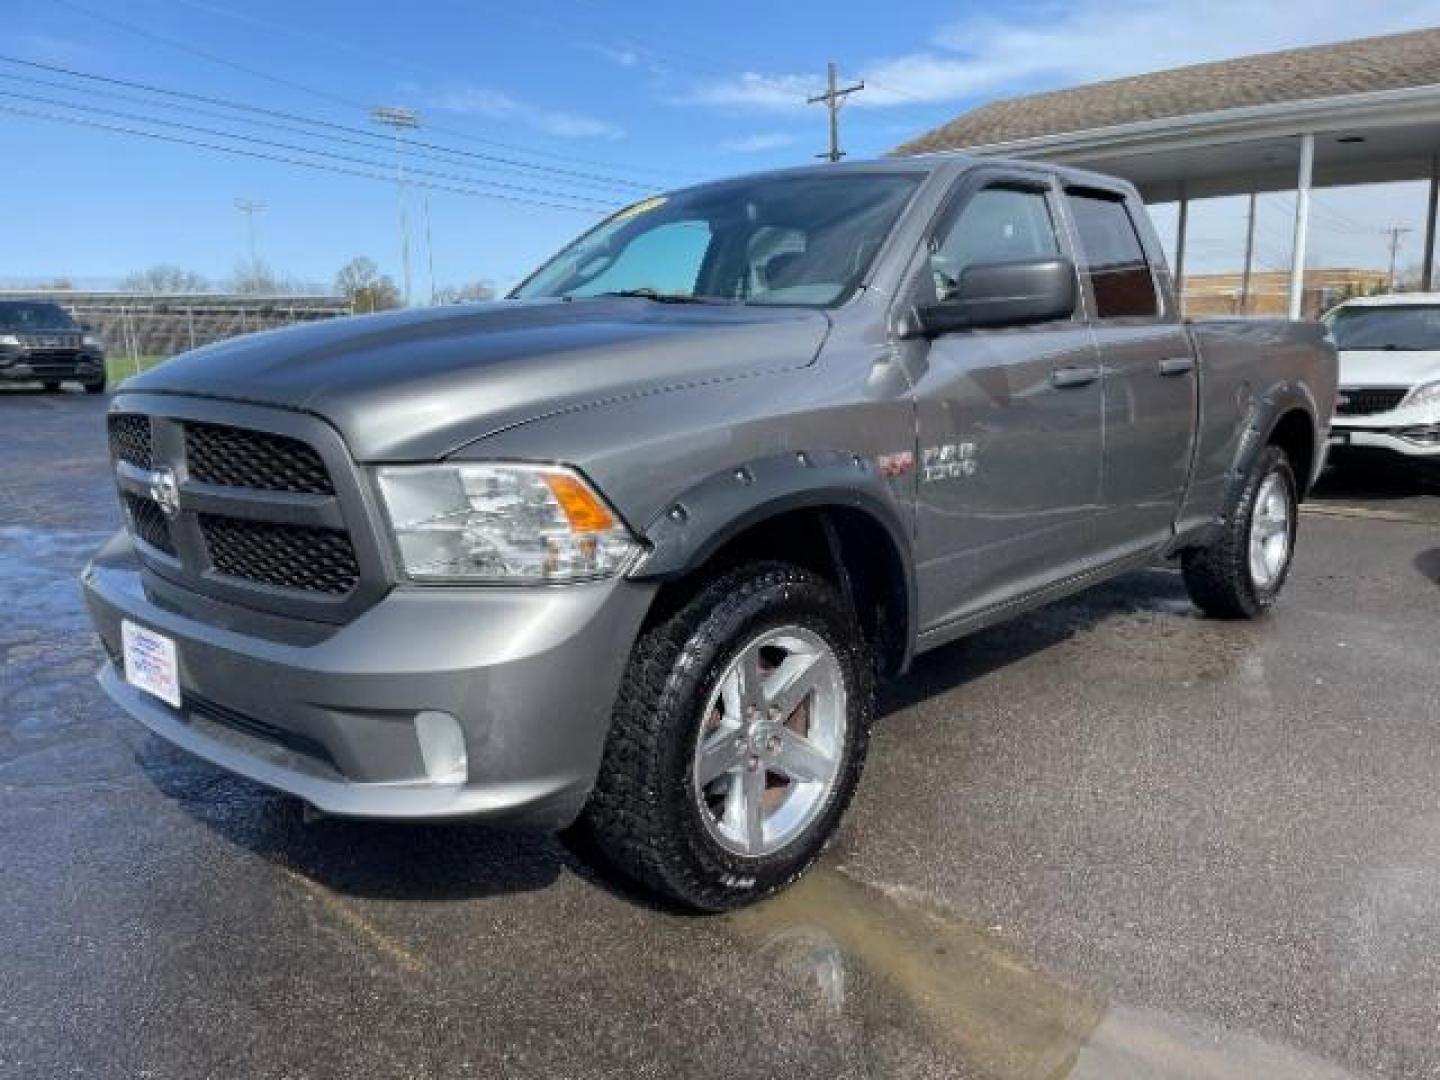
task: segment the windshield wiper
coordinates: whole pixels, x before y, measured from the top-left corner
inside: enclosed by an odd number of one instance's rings
[[[719,298],[676,293],[666,293],[647,287],[630,288],[595,294],[599,296],[610,297],[641,298],[661,303],[686,304],[732,304],[736,301]]]

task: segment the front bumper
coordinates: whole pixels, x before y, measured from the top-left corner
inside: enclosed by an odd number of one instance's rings
[[[103,353],[93,350],[30,352],[8,348],[0,351],[0,381],[13,382],[68,381],[93,382],[103,377],[105,372],[105,362]]]
[[[343,627],[285,627],[279,620],[255,633],[254,615],[198,596],[192,608],[149,588],[128,540],[121,533],[87,567],[81,579],[92,618],[111,658],[99,675],[110,698],[156,734],[221,767],[299,797],[328,814],[364,818],[423,819],[475,816],[546,828],[562,828],[577,816],[595,780],[622,672],[654,588],[626,580],[547,588],[400,588]],[[183,703],[177,710],[126,683],[120,670],[121,623],[127,619],[176,640]],[[465,779],[437,781],[428,773],[415,718],[422,712],[441,712],[458,720],[466,751]]]
[[[1416,458],[1440,458],[1440,418],[1426,423],[1409,424],[1402,427],[1370,428],[1354,427],[1336,424],[1332,428],[1329,443],[1332,450],[1350,447],[1385,450]],[[1436,434],[1432,442],[1429,437],[1415,437],[1432,429]]]

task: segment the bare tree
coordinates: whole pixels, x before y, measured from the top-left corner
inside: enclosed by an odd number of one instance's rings
[[[336,291],[348,297],[355,312],[364,313],[391,309],[401,306],[400,290],[389,276],[381,274],[375,261],[363,255],[352,259],[337,274],[335,285]]]
[[[121,279],[120,288],[125,291],[159,294],[204,292],[209,290],[211,284],[203,275],[171,264],[157,264],[147,269],[132,273]]]

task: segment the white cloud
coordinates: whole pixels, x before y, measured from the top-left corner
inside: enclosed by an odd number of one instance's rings
[[[943,103],[1068,86],[1242,55],[1422,28],[1440,22],[1440,2],[1433,0],[1139,0],[1122,8],[1106,0],[1074,0],[1063,4],[1052,1],[1015,7],[1016,15],[969,17],[940,27],[926,47],[901,55],[876,59],[844,73],[867,81],[866,90],[848,99],[851,106],[867,108]],[[747,72],[700,83],[677,100],[687,103],[778,111],[804,108],[805,98],[822,89],[818,75]]]
[[[795,142],[795,136],[783,133],[774,132],[770,133],[759,133],[740,138],[722,141],[720,145],[722,150],[732,153],[757,153],[789,146]]]
[[[609,122],[575,112],[548,109],[525,102],[501,91],[474,85],[447,88],[432,95],[429,106],[441,111],[521,124],[550,135],[565,138],[590,138],[617,139],[624,135],[623,129]]]

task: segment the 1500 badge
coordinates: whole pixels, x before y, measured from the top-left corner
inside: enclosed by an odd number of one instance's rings
[[[923,449],[921,476],[923,482],[964,479],[975,476],[978,471],[978,457],[976,445],[970,442],[955,444],[944,444]]]

